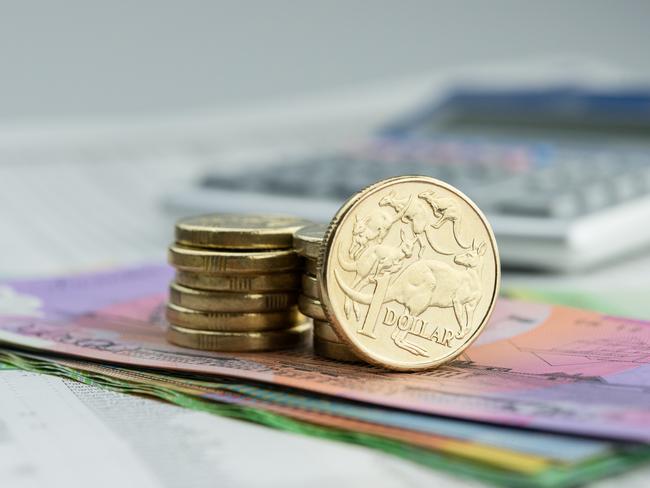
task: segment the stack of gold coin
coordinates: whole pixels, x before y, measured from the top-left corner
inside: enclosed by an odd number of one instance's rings
[[[169,247],[168,260],[177,270],[175,279],[171,284],[166,314],[169,325],[167,337],[170,342],[180,346],[206,350],[240,352],[270,350],[300,346],[308,337],[312,326],[299,311],[297,305],[301,271],[299,258],[293,247],[293,233],[308,222],[297,218],[280,216],[214,214],[180,220],[175,227],[176,242]]]
[[[355,362],[359,360],[350,349],[340,339],[328,321],[321,303],[320,284],[318,278],[317,261],[320,253],[324,235],[327,229],[326,225],[314,224],[299,229],[294,235],[294,247],[303,260],[303,274],[301,280],[301,293],[298,299],[298,306],[302,313],[312,318],[314,322],[314,333],[313,337],[315,353],[329,359],[351,362]]]

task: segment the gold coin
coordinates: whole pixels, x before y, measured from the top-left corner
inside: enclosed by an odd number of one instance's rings
[[[293,307],[288,310],[260,313],[222,312],[205,312],[189,309],[168,303],[166,310],[166,318],[170,324],[191,329],[214,331],[244,332],[255,331],[259,332],[264,331],[282,329],[303,323],[307,319],[298,311],[297,307]]]
[[[317,279],[313,276],[306,274],[302,274],[302,293],[311,298],[319,300],[320,298],[319,284]]]
[[[224,249],[287,249],[293,247],[293,233],[301,227],[307,225],[309,221],[289,216],[267,215],[211,214],[181,219],[176,223],[175,232],[177,242],[188,246]]]
[[[199,273],[179,270],[176,274],[176,282],[182,285],[198,289],[218,291],[245,292],[257,292],[284,291],[298,289],[300,285],[300,275],[295,272],[274,273],[266,274],[234,274],[226,275]]]
[[[306,296],[302,294],[298,296],[298,307],[301,312],[305,315],[314,319],[323,321],[327,320],[326,316],[320,301]]]
[[[318,275],[318,264],[317,259],[316,259],[306,258],[308,259],[304,259],[304,273],[315,277]]]
[[[326,234],[318,266],[322,301],[327,317],[340,337],[362,359],[386,368],[404,371],[428,369],[446,363],[460,354],[476,339],[491,315],[499,289],[500,269],[497,245],[491,228],[485,217],[471,200],[452,186],[429,177],[406,176],[381,181],[358,193],[345,203],[333,219]]]
[[[303,345],[310,336],[311,324],[306,323],[286,329],[264,332],[229,332],[201,331],[170,325],[167,330],[167,339],[170,343],[180,346],[195,349],[228,352],[249,352],[293,348]]]
[[[297,296],[296,292],[272,293],[241,293],[199,290],[186,287],[175,282],[171,282],[170,287],[169,302],[175,305],[199,311],[216,312],[266,312],[284,310],[296,304]]]
[[[330,322],[315,320],[313,321],[314,331],[314,336],[327,341],[339,343],[342,343],[341,339],[337,335],[335,331],[329,323]]]
[[[168,258],[171,265],[181,270],[215,274],[252,273],[266,274],[297,269],[299,265],[298,256],[294,250],[280,250],[249,252],[226,251],[197,249],[180,245],[174,244],[169,247]]]
[[[314,335],[313,347],[316,354],[322,357],[333,360],[347,362],[361,362],[360,360],[348,346],[339,342],[333,342],[321,339],[315,336]]]
[[[317,259],[320,253],[320,249],[327,226],[323,224],[313,224],[300,228],[295,232],[293,240],[293,246],[300,255],[308,258]]]

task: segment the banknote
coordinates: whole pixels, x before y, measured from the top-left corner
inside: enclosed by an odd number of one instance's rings
[[[521,287],[517,286],[504,290],[505,295],[512,298],[563,305],[598,311],[605,314],[617,315],[647,320],[650,319],[650,306],[647,299],[650,294],[650,286],[642,287],[635,287],[631,289],[618,289],[603,291],[591,291],[561,290],[538,287]]]
[[[463,455],[471,455],[496,465],[518,470],[533,470],[541,467],[540,458],[551,462],[578,463],[597,456],[606,456],[618,448],[615,443],[555,434],[528,431],[514,428],[476,423],[361,404],[310,394],[295,390],[239,381],[209,380],[158,373],[129,370],[124,368],[64,358],[52,359],[30,353],[0,350],[0,357],[4,357],[6,362],[20,363],[16,356],[56,367],[61,366],[113,378],[162,387],[210,400],[226,401],[221,394],[238,395],[256,399],[256,408],[269,408],[267,404],[285,408],[284,415],[295,417],[294,409],[300,409],[299,416],[304,419],[302,411],[327,415],[325,419],[310,418],[315,423],[329,423],[333,417],[362,421],[356,428],[362,431],[374,424],[426,435],[431,437],[417,438],[413,443],[430,442],[429,446],[457,453],[454,448],[459,447]],[[442,448],[434,443],[441,438],[463,440],[473,444],[446,445]],[[474,444],[486,445],[489,450],[473,449]],[[400,438],[408,442],[411,438],[403,434]],[[519,454],[528,454],[529,459]]]
[[[81,379],[92,378],[107,386],[118,386],[124,391],[139,394],[148,394],[169,399],[180,393],[189,406],[207,401],[230,405],[241,409],[222,407],[215,413],[258,421],[272,425],[279,421],[277,416],[283,416],[282,424],[289,430],[295,429],[303,422],[308,422],[312,431],[323,434],[323,430],[313,426],[327,429],[335,428],[343,438],[368,435],[386,440],[396,441],[412,447],[423,448],[501,469],[529,475],[546,471],[556,460],[500,448],[473,441],[462,440],[435,434],[426,434],[385,425],[325,414],[321,411],[298,408],[286,402],[268,401],[263,393],[253,396],[240,393],[223,385],[200,386],[185,380],[150,373],[110,367],[87,362],[59,360],[55,361],[0,351],[0,360],[31,371],[64,373],[66,377]],[[601,451],[593,455],[605,455],[608,451]]]
[[[417,373],[393,373],[368,366],[343,364],[316,358],[309,349],[259,354],[235,354],[200,352],[172,346],[164,340],[163,303],[172,271],[167,266],[150,266],[49,280],[7,283],[3,285],[4,314],[0,317],[0,341],[38,351],[61,354],[122,365],[214,375],[264,382],[403,410],[536,429],[595,436],[609,439],[650,442],[650,323],[575,309],[501,299],[486,330],[456,362],[432,371]]]
[[[636,258],[620,262],[616,266],[597,269],[589,273],[557,277],[551,275],[509,274],[502,288],[502,294],[510,298],[521,299],[593,310],[605,314],[646,320],[650,320],[650,303],[647,299],[650,294],[650,282],[647,277],[650,272],[650,254],[641,252]]]
[[[260,398],[248,399],[234,395],[213,395],[219,391],[215,382],[210,390],[212,394],[210,401],[205,397],[197,397],[196,392],[206,392],[207,388],[197,388],[178,378],[167,378],[159,374],[102,365],[81,360],[53,359],[39,359],[36,355],[0,349],[0,366],[55,375],[127,393],[151,396],[189,408],[260,423],[271,427],[334,440],[350,442],[387,452],[432,468],[445,470],[460,475],[494,483],[502,486],[551,487],[572,486],[624,471],[646,461],[650,455],[648,448],[643,446],[630,446],[610,452],[605,455],[595,455],[578,462],[565,461],[560,463],[523,455],[512,457],[509,462],[516,462],[510,470],[504,457],[497,452],[492,453],[497,462],[487,462],[478,455],[482,446],[478,443],[466,443],[463,451],[455,453],[453,442],[448,450],[443,442],[438,445],[443,449],[428,449],[421,446],[404,443],[378,435],[344,430],[345,424],[334,429],[319,424],[313,425],[313,416],[305,415],[305,421],[285,417],[269,410],[259,410],[266,400]]]

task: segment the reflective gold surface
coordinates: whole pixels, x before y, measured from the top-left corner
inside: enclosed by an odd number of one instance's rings
[[[197,247],[204,247],[226,249],[284,249],[291,248],[293,244],[293,235],[295,231],[310,222],[290,216],[260,215],[210,214],[182,219],[177,222],[175,229],[176,241],[181,244]]]
[[[498,252],[492,231],[483,214],[466,196],[451,186],[431,177],[394,177],[371,186],[351,198],[339,211],[328,228],[319,262],[319,275],[323,305],[328,319],[341,337],[357,355],[367,361],[390,369],[408,371],[435,367],[456,357],[478,336],[491,314],[499,288],[500,272]]]
[[[219,332],[199,331],[172,325],[168,327],[166,336],[168,341],[179,346],[196,349],[229,352],[248,352],[281,349],[297,347],[303,344],[310,337],[311,323],[305,323],[288,329],[265,332]]]
[[[327,226],[323,224],[312,224],[299,229],[294,233],[293,246],[300,255],[308,258],[317,259],[320,253],[320,249]]]
[[[314,336],[314,352],[318,355],[332,360],[348,362],[361,362],[360,360],[348,346],[342,343],[327,341]]]
[[[266,312],[286,309],[296,304],[297,296],[296,291],[267,293],[241,293],[214,291],[199,290],[186,287],[175,282],[170,283],[169,299],[170,303],[183,307],[199,311],[228,312]]]
[[[215,274],[258,273],[265,274],[296,269],[300,265],[297,253],[293,250],[253,251],[249,252],[235,251],[227,251],[198,249],[174,244],[169,247],[168,254],[169,263],[178,269],[188,271]]]
[[[305,315],[314,319],[323,321],[327,319],[324,312],[321,302],[315,299],[308,297],[304,295],[299,295],[298,300],[298,307],[301,312]]]
[[[319,284],[317,278],[313,276],[306,274],[302,274],[302,286],[301,290],[303,294],[313,299],[320,300],[320,295]]]
[[[245,332],[274,330],[292,327],[305,322],[306,317],[300,313],[296,307],[274,312],[257,313],[231,312],[205,312],[194,310],[168,303],[166,309],[166,318],[171,324],[187,328],[199,330],[214,331]]]
[[[314,337],[318,337],[318,338],[332,342],[342,343],[341,339],[338,336],[332,326],[328,322],[324,321],[315,320],[313,321],[314,333]]]
[[[282,291],[298,289],[300,286],[300,276],[295,272],[288,272],[264,274],[232,274],[228,275],[199,273],[179,270],[176,274],[176,282],[182,285],[193,288],[206,290],[240,292],[263,292]]]

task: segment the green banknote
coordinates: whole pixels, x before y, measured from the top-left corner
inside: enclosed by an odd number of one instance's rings
[[[503,295],[514,299],[568,306],[592,310],[611,315],[650,320],[650,306],[647,299],[650,289],[626,290],[609,290],[605,292],[590,291],[586,292],[567,290],[550,289],[541,287],[512,287],[504,290]]]

